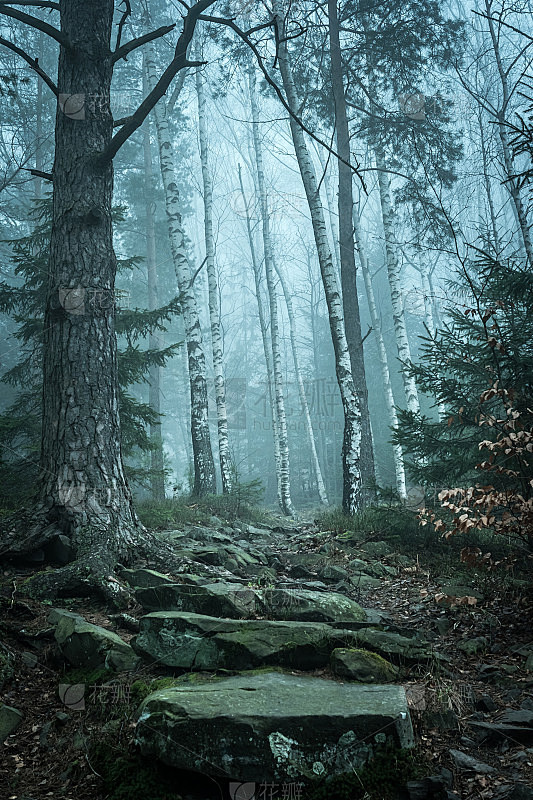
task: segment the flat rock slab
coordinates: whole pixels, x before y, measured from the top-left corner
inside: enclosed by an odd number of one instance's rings
[[[140,708],[135,736],[144,756],[153,756],[171,766],[241,781],[286,782],[348,772],[359,767],[372,757],[375,746],[387,741],[402,749],[414,747],[413,733],[404,690],[399,686],[344,685],[314,677],[287,675],[276,671],[258,674],[240,675],[207,683],[181,686],[156,692],[147,697]]]
[[[365,610],[357,603],[341,594],[333,592],[325,592],[300,589],[275,588],[264,590],[258,593],[268,616],[280,620],[292,620],[320,622],[364,622],[368,619]]]
[[[132,643],[136,652],[171,667],[197,671],[223,669],[243,670],[261,666],[289,666],[299,669],[311,669],[326,666],[333,649],[347,643],[354,643],[355,632],[333,628],[324,623],[309,623],[290,621],[250,620],[234,620],[181,612],[155,612],[140,618],[140,632]]]

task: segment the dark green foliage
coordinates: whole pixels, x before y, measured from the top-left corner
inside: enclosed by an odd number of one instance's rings
[[[36,202],[33,212],[35,226],[32,234],[10,242],[15,276],[24,281],[22,286],[14,286],[4,281],[0,285],[0,312],[10,314],[18,327],[13,337],[19,342],[19,358],[4,374],[2,380],[17,390],[16,398],[0,417],[0,505],[10,508],[30,498],[36,484],[39,466],[41,427],[41,389],[42,385],[40,340],[45,299],[49,240],[51,221],[51,199]],[[131,460],[125,467],[129,480],[142,485],[149,485],[150,468],[137,463],[136,455],[150,451],[152,446],[147,428],[158,420],[149,405],[137,399],[128,388],[147,381],[151,365],[163,366],[175,353],[178,343],[162,349],[143,349],[140,342],[154,331],[165,331],[167,324],[180,310],[180,298],[173,298],[164,307],[151,311],[140,309],[117,309],[115,320],[119,340],[118,361],[119,395],[123,455]],[[135,257],[119,260],[119,270],[136,268],[141,260]],[[124,218],[124,209],[118,206],[113,213],[113,221],[120,223]]]
[[[479,441],[495,439],[496,427],[479,426],[481,413],[505,417],[505,410],[498,394],[480,405],[480,395],[497,382],[499,388],[511,392],[513,406],[522,413],[533,406],[533,275],[525,267],[509,261],[497,261],[484,254],[449,286],[454,303],[447,308],[448,321],[445,328],[423,339],[419,363],[409,365],[420,390],[435,397],[446,409],[445,420],[399,410],[399,426],[394,438],[402,444],[410,475],[417,483],[442,487],[479,481],[480,477],[474,468],[480,460]],[[497,486],[508,485],[508,477],[492,473],[490,481]]]
[[[107,800],[172,800],[181,800],[181,796],[177,790],[177,773],[164,765],[142,757],[131,755],[124,751],[112,746],[109,742],[93,743],[90,756],[90,762],[94,768],[103,778]]]
[[[414,512],[403,507],[398,504],[393,505],[372,506],[360,513],[350,516],[344,514],[340,508],[325,512],[318,517],[316,522],[321,530],[330,530],[338,534],[339,538],[359,540],[386,540],[399,535],[404,542],[408,540],[418,531],[418,523]]]
[[[180,496],[160,502],[145,501],[138,504],[137,511],[140,519],[147,528],[156,529],[164,529],[172,525],[180,526],[187,524],[210,524],[213,515],[228,521],[240,520],[260,525],[265,519],[265,512],[256,506],[262,498],[263,490],[260,480],[254,480],[248,483],[235,483],[229,493],[221,495],[208,495],[203,497],[185,496]]]
[[[400,788],[405,787],[407,782],[420,776],[421,768],[417,763],[411,750],[398,750],[392,747],[383,747],[377,751],[372,761],[356,771],[326,780],[315,788],[309,787],[304,795],[306,800],[356,800],[364,798],[371,800],[385,800],[398,797]]]

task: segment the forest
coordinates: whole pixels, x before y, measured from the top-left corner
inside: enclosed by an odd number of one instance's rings
[[[533,8],[525,0],[0,0],[0,796],[8,800],[401,800],[533,800]]]

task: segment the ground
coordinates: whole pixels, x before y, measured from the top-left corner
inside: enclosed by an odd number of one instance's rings
[[[445,659],[404,669],[402,681],[407,690],[417,741],[416,764],[419,775],[438,775],[444,769],[453,773],[453,790],[459,798],[504,798],[506,789],[517,784],[533,787],[533,737],[526,727],[520,739],[498,732],[481,746],[474,723],[490,723],[505,710],[533,710],[533,656],[527,660],[528,646],[533,653],[533,597],[528,579],[513,581],[502,566],[491,572],[460,564],[458,548],[436,554],[412,543],[399,558],[397,541],[386,555],[375,554],[375,564],[395,565],[399,572],[381,577],[379,586],[352,594],[363,606],[385,611],[396,624],[426,632],[433,642],[434,651]],[[51,605],[25,597],[19,589],[33,569],[5,564],[2,575],[0,638],[10,655],[15,671],[2,690],[2,702],[21,711],[25,717],[16,732],[6,739],[0,764],[0,796],[14,800],[39,800],[50,797],[66,800],[177,800],[181,797],[202,800],[229,797],[227,786],[219,787],[214,781],[157,768],[158,789],[154,789],[154,763],[144,763],[133,750],[134,713],[152,681],[169,675],[162,670],[143,666],[138,672],[118,676],[94,671],[73,671],[59,655],[48,619]],[[55,604],[79,613],[89,621],[117,632],[126,642],[132,637],[136,619],[145,611],[133,604],[124,617],[95,598],[70,598]],[[314,553],[328,541],[328,562],[341,568],[359,555],[360,538],[348,540],[333,530],[329,536],[317,536],[320,527],[307,523],[292,538],[293,552]],[[78,707],[61,699],[60,685],[85,684],[85,690]],[[466,770],[449,752],[459,751],[496,770],[485,773],[482,767]],[[469,592],[458,596],[450,590],[450,583],[468,583]],[[367,533],[367,540],[384,540],[384,532]],[[103,778],[124,784],[124,795]],[[135,787],[131,782],[132,770],[137,775]],[[316,670],[315,675],[327,675],[328,670]]]

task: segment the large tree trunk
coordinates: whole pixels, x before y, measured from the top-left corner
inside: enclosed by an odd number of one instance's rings
[[[328,0],[328,4],[331,74],[335,112],[335,124],[338,159],[338,187],[339,245],[344,322],[354,383],[358,395],[361,414],[361,452],[360,459],[361,481],[361,501],[363,506],[369,503],[375,496],[375,468],[366,379],[357,287],[354,238],[352,214],[353,210],[353,178],[351,166],[350,138],[345,96],[343,70],[340,43],[337,0]]]
[[[291,115],[290,127],[296,155],[309,207],[328,311],[330,327],[335,355],[336,373],[344,411],[344,434],[342,452],[343,476],[343,509],[351,515],[361,508],[360,449],[361,445],[361,415],[359,401],[354,385],[344,325],[342,303],[328,240],[325,219],[320,199],[318,182],[302,128]],[[288,104],[294,114],[298,112],[300,104],[293,77],[285,35],[283,16],[278,10],[280,4],[275,0],[273,5],[279,45],[278,60]]]
[[[154,107],[154,112],[159,150],[161,174],[163,183],[171,251],[181,299],[187,346],[191,401],[191,432],[194,466],[194,479],[193,494],[199,496],[216,493],[216,480],[209,427],[206,365],[200,321],[187,257],[185,236],[182,222],[180,197],[174,161],[174,154],[164,99]],[[147,65],[149,86],[155,85],[156,70],[154,56],[154,48],[151,43],[147,48]]]
[[[272,355],[272,367],[274,383],[274,394],[279,437],[280,469],[278,475],[279,487],[278,494],[281,498],[281,508],[284,514],[292,516],[294,512],[292,506],[290,491],[290,474],[288,436],[284,397],[280,342],[278,306],[274,272],[274,257],[270,227],[268,206],[264,175],[262,147],[259,131],[259,122],[254,73],[252,67],[248,73],[252,118],[252,130],[256,172],[257,187],[262,226],[264,258],[267,292],[269,300]]]
[[[388,417],[389,425],[392,431],[397,430],[398,426],[398,420],[390,376],[387,354],[383,335],[381,321],[377,309],[371,275],[365,251],[363,245],[359,216],[355,206],[353,212],[354,235],[365,285],[372,326],[378,349],[378,357],[384,390],[384,394]],[[407,498],[405,469],[402,448],[400,444],[394,444],[393,449],[393,455],[397,492],[402,499]]]
[[[155,205],[154,180],[149,117],[143,123],[143,148],[144,162],[146,246],[147,275],[148,289],[148,310],[155,310],[158,306],[158,298],[155,220]],[[159,502],[165,499],[165,485],[162,428],[160,420],[150,425],[150,436],[152,445],[151,456],[151,493],[154,500]],[[149,406],[159,418],[161,412],[160,367],[156,364],[151,367],[149,377]],[[159,338],[156,333],[151,333],[149,337],[149,346],[152,351],[160,348]],[[143,89],[146,97],[148,87],[145,59],[143,57]]]
[[[206,115],[206,103],[203,77],[199,68],[196,72],[196,81],[199,121],[199,134],[200,152],[203,186],[204,225],[209,301],[209,310],[211,334],[218,433],[219,458],[223,493],[228,493],[232,487],[232,471],[228,432],[228,426],[226,402],[226,391],[223,361],[223,344],[221,326],[218,280],[215,261],[215,242],[213,230],[213,194],[208,151],[208,137]]]
[[[282,507],[281,482],[279,477],[281,472],[281,459],[279,439],[279,431],[273,387],[272,349],[268,331],[268,327],[261,294],[261,271],[257,256],[249,209],[243,186],[241,167],[239,163],[238,167],[239,183],[244,207],[248,239],[253,272],[256,298],[258,307],[258,316],[266,367],[269,401],[271,412],[274,454],[278,504]]]

